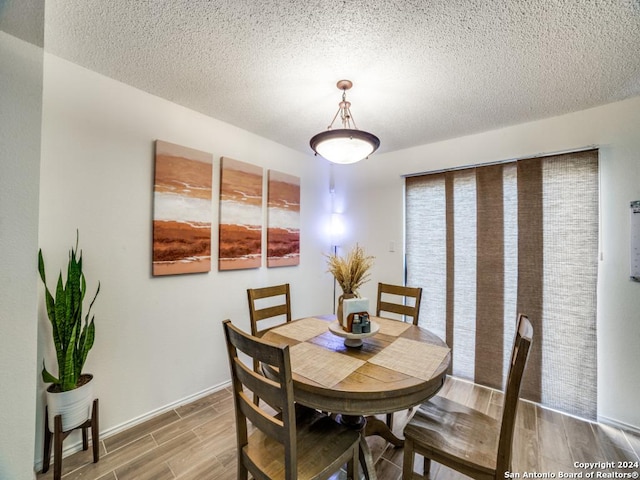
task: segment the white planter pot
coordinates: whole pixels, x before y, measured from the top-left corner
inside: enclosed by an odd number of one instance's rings
[[[92,380],[93,376],[89,374],[82,374],[91,377],[87,383],[78,388],[64,392],[50,392],[48,388],[46,392],[47,399],[49,431],[54,432],[54,420],[57,415],[62,414],[62,430],[66,432],[82,424],[86,421],[91,418],[91,411],[93,399],[93,385]]]

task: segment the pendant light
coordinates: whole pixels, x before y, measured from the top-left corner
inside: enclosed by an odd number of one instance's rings
[[[311,138],[310,145],[316,154],[334,163],[341,164],[348,164],[357,162],[364,159],[377,150],[381,141],[374,135],[365,131],[358,130],[350,110],[351,103],[346,100],[346,92],[354,85],[348,80],[340,80],[337,84],[337,88],[343,91],[342,100],[339,104],[339,108],[327,130],[317,134]],[[343,128],[331,129],[339,114]]]

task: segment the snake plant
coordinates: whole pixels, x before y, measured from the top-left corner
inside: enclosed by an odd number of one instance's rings
[[[63,283],[62,270],[59,275],[55,291],[55,298],[47,287],[44,262],[41,248],[38,254],[38,267],[41,279],[45,287],[45,299],[47,314],[52,326],[53,340],[55,346],[58,366],[58,378],[52,375],[46,368],[43,361],[42,377],[44,382],[59,385],[59,391],[75,390],[89,351],[93,345],[95,337],[95,330],[94,317],[89,321],[90,312],[100,290],[100,283],[85,315],[83,325],[82,318],[83,303],[86,291],[86,282],[82,267],[82,252],[78,253],[78,234],[75,247],[70,249],[66,282]]]

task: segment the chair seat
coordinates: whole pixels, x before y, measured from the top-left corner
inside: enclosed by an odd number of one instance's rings
[[[349,460],[349,450],[354,444],[359,442],[359,433],[337,423],[330,417],[317,411],[296,405],[296,426],[298,479],[327,478],[334,471],[328,467],[340,459],[342,464]],[[249,437],[248,445],[243,448],[243,453],[249,461],[255,464],[271,479],[285,478],[285,470],[284,461],[285,455],[283,445],[256,429]]]
[[[416,451],[427,456],[437,462],[448,466],[455,465],[457,470],[468,475],[465,470],[469,472],[484,473],[491,478],[495,475],[496,459],[500,429],[500,422],[491,417],[471,408],[440,396],[436,396],[420,406],[404,430],[405,438],[411,438],[415,443]],[[478,478],[475,473],[473,477]]]

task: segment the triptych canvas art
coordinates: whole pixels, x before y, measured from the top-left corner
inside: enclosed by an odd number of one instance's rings
[[[219,270],[230,270],[260,267],[262,258],[262,191],[263,175],[262,168],[243,162],[223,157],[221,164],[219,227],[219,253],[218,266]]]
[[[300,233],[299,226],[300,204],[300,178],[272,170],[268,171],[268,198],[267,261],[267,266],[272,267],[296,265],[299,263],[299,247]]]
[[[212,263],[212,244],[211,240],[213,209],[212,195],[213,161],[212,154],[156,140],[153,229],[153,275],[168,275],[211,271]],[[222,156],[220,165],[218,271],[257,268],[262,265],[263,245],[263,168]],[[300,256],[300,178],[270,169],[267,176],[266,217],[267,221],[266,238],[267,267],[274,267],[298,265]]]
[[[153,238],[153,275],[166,275],[201,272],[208,272],[211,268],[212,169],[212,155],[207,153],[157,140],[156,145],[154,195]]]

